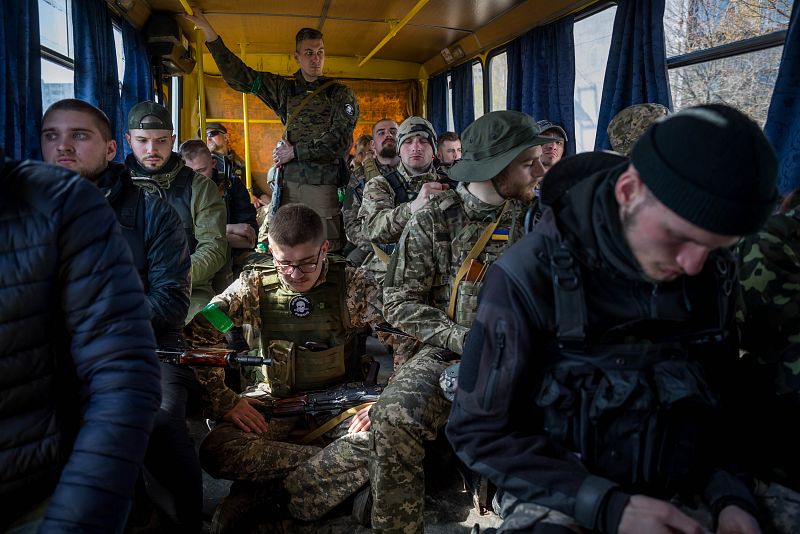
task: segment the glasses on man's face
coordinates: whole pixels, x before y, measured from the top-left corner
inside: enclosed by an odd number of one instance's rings
[[[207,137],[209,138],[214,137],[221,134],[222,133],[221,130],[211,130],[207,131]]]
[[[315,262],[296,265],[281,262],[280,260],[274,259],[274,265],[279,273],[290,276],[294,274],[295,269],[299,269],[302,273],[307,274],[313,273],[316,270],[319,263],[319,258],[322,252],[322,246],[321,246],[316,257]]]

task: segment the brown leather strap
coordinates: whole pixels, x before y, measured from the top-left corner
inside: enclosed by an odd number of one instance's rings
[[[318,94],[324,89],[336,82],[336,79],[330,79],[319,86],[313,91],[304,97],[299,104],[287,118],[282,136],[285,140],[288,130],[291,123],[314,96]]]
[[[300,440],[300,444],[307,444],[312,442],[327,432],[334,428],[343,421],[352,416],[362,409],[372,405],[375,402],[369,402],[351,408],[343,412],[329,420],[305,436]]]

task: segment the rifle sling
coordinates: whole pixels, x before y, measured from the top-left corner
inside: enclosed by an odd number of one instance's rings
[[[310,443],[314,441],[324,434],[329,431],[348,418],[354,415],[359,411],[364,408],[371,406],[375,402],[368,402],[358,406],[352,407],[327,421],[323,424],[302,438],[299,443],[303,445]]]

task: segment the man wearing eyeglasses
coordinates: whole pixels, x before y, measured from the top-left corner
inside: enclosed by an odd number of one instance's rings
[[[266,258],[243,272],[234,284],[212,300],[238,326],[248,324],[259,333],[262,351],[274,361],[273,366],[256,369],[250,377],[260,390],[278,398],[305,391],[322,389],[352,379],[363,378],[361,355],[354,352],[354,335],[357,328],[383,322],[380,292],[372,276],[365,269],[352,267],[344,258],[330,254],[322,220],[314,210],[304,204],[288,204],[277,210],[269,228],[270,258]],[[241,397],[225,385],[223,369],[209,369],[197,374],[209,393],[211,404],[210,416],[220,422],[202,443],[200,455],[203,468],[214,477],[260,483],[279,479],[321,450],[317,446],[297,444],[298,429],[302,438],[305,420],[280,418],[267,422],[255,406],[260,402],[250,397]],[[263,484],[254,486],[245,482],[236,484],[216,515],[215,526],[218,532],[241,532],[246,530],[248,510],[253,512],[253,521],[264,515],[259,498],[265,488]],[[360,410],[342,430],[353,433],[352,440],[366,453],[366,443],[369,421],[367,410]],[[355,474],[363,478],[355,487],[366,483],[366,471]],[[354,470],[347,468],[338,475],[351,477]],[[332,479],[330,487],[342,485]]]

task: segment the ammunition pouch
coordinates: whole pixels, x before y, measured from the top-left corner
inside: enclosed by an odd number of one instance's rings
[[[342,382],[347,378],[344,345],[320,349],[304,347],[287,340],[272,340],[267,349],[267,357],[272,358],[273,365],[260,367],[251,378],[252,383],[264,382],[263,390],[271,396],[277,398],[287,397],[299,391],[309,391],[324,388]]]
[[[717,403],[704,379],[700,365],[681,356],[685,349],[676,344],[654,345],[622,345],[609,347],[599,355],[562,354],[564,359],[556,363],[546,374],[537,399],[537,405],[543,409],[546,432],[556,441],[578,454],[590,472],[617,482],[631,492],[639,487],[658,488],[668,495],[701,476],[707,464]]]

